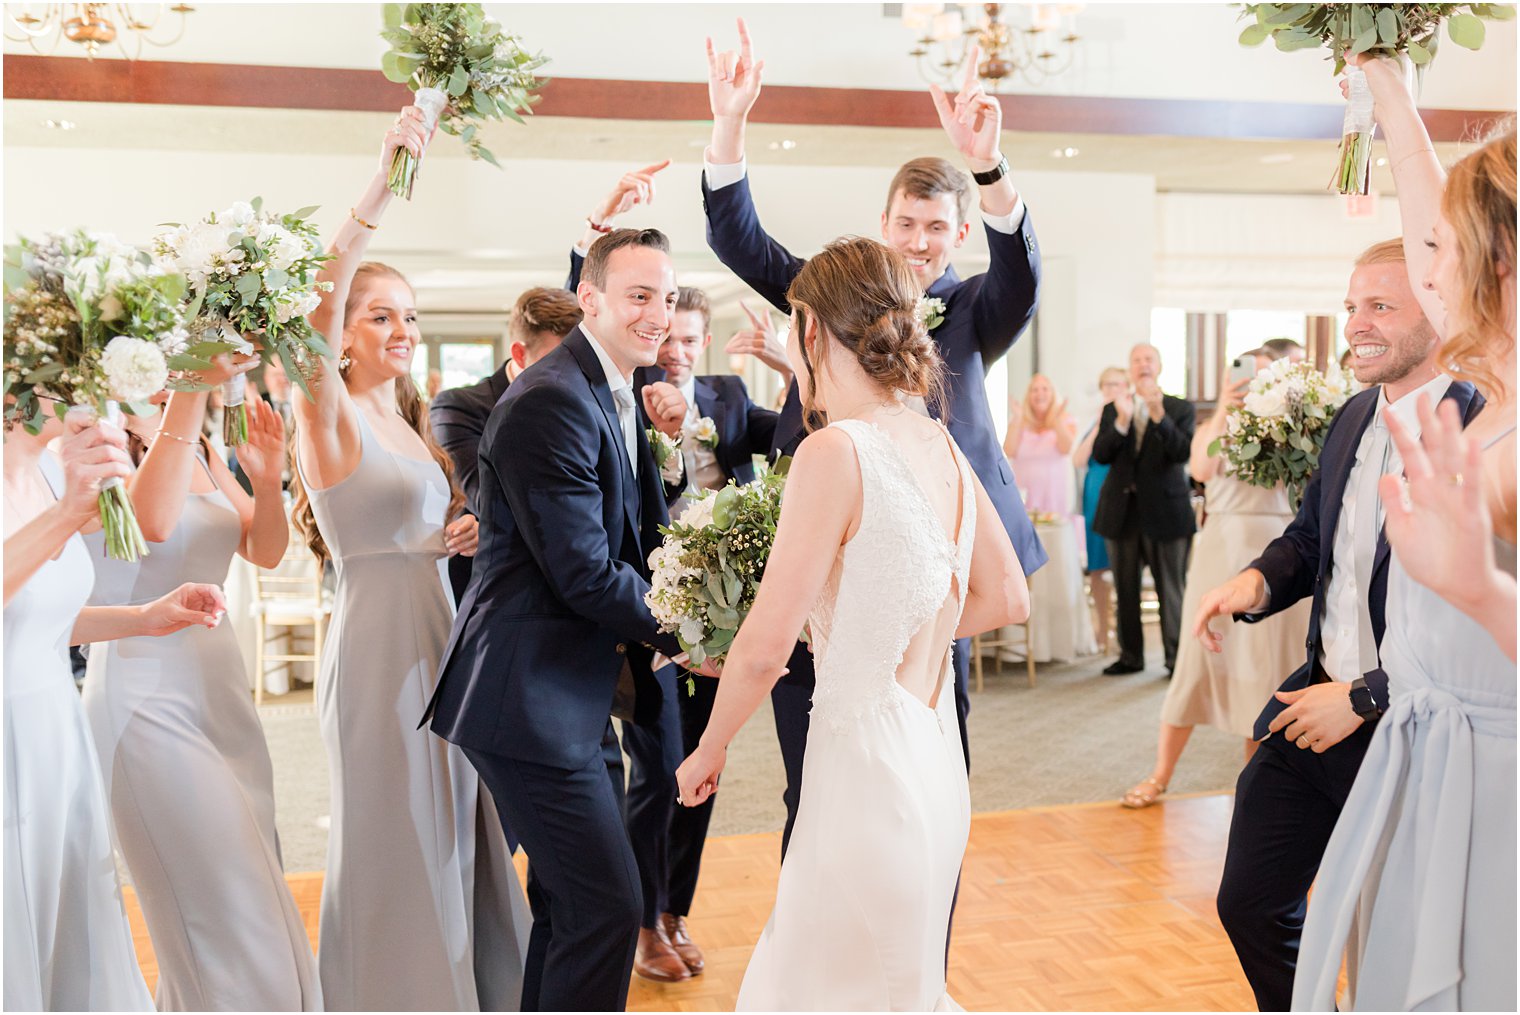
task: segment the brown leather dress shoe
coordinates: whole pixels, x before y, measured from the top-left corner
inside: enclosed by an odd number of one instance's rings
[[[700,974],[705,967],[705,961],[702,953],[689,936],[685,917],[667,913],[663,913],[660,920],[665,936],[691,973],[695,975]]]
[[[690,978],[691,972],[681,957],[672,946],[662,928],[651,929],[640,928],[634,964],[634,972],[642,978],[662,982],[675,982]]]

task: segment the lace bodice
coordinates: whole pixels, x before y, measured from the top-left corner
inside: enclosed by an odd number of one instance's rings
[[[969,468],[958,447],[954,450],[962,490],[958,545],[952,543],[895,440],[873,424],[862,420],[843,420],[830,425],[847,433],[854,442],[862,480],[861,523],[854,537],[841,547],[821,595],[810,615],[817,677],[813,711],[839,733],[867,714],[902,705],[904,693],[897,686],[897,670],[915,634],[938,614],[956,579],[963,606],[974,540],[976,496]],[[945,685],[940,694],[954,692]]]

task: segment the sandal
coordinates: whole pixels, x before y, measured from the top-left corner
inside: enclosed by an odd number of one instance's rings
[[[1125,793],[1121,801],[1122,806],[1132,809],[1141,809],[1154,805],[1166,791],[1167,787],[1149,775],[1134,787]],[[1154,792],[1149,793],[1142,791],[1142,787],[1153,786]]]

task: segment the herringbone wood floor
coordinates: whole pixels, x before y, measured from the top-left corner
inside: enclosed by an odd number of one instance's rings
[[[969,1010],[1250,1010],[1254,1002],[1215,914],[1213,899],[1222,865],[1232,797],[1218,794],[1176,799],[1138,813],[1107,803],[975,815],[956,916],[949,979],[950,994]],[[716,838],[707,844],[697,911],[689,920],[693,936],[706,952],[707,972],[674,986],[633,980],[629,1010],[731,1010],[751,950],[769,914],[776,882],[779,833]],[[315,943],[321,873],[289,874],[293,892]],[[151,988],[158,969],[131,890],[127,899],[142,968]]]

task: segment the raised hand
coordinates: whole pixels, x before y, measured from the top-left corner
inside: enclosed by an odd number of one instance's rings
[[[396,151],[406,148],[416,160],[420,161],[436,129],[436,125],[429,131],[426,114],[418,107],[411,104],[401,110],[395,123],[384,137],[380,161],[381,172],[389,175]]]
[[[278,492],[284,472],[286,453],[286,434],[282,416],[258,394],[250,392],[244,401],[248,418],[248,434],[246,442],[235,448],[237,460],[256,491],[271,487]]]
[[[199,383],[214,387],[219,386],[236,376],[244,374],[258,366],[260,359],[255,353],[223,353],[210,358],[211,367],[203,370],[186,371],[186,375],[192,378]]]
[[[95,421],[87,412],[71,411],[64,422],[69,435],[61,442],[58,455],[64,472],[65,488],[58,505],[70,519],[76,519],[82,524],[98,515],[98,498],[102,484],[110,478],[129,479],[133,472],[132,462],[125,449],[126,434],[121,429],[103,420]]]
[[[961,89],[951,100],[936,83],[929,86],[941,124],[954,146],[965,158],[974,171],[988,171],[995,168],[1002,157],[999,148],[1002,123],[1002,108],[997,99],[986,94],[978,77],[980,46],[973,45],[967,60],[967,69]]]
[[[763,310],[758,314],[741,300],[740,305],[751,322],[752,327],[736,333],[725,346],[725,353],[732,355],[751,355],[789,379],[793,373],[785,345],[781,342],[773,321],[768,312]]]
[[[1127,428],[1131,423],[1136,402],[1135,397],[1127,393],[1113,400],[1115,411],[1115,427],[1120,428]]]
[[[638,205],[652,203],[655,196],[655,174],[671,165],[671,160],[666,160],[624,174],[613,189],[592,214],[592,220],[600,225],[608,225],[611,220]]]
[[[680,434],[688,411],[687,401],[678,388],[663,380],[645,385],[641,393],[646,414],[655,428],[673,438]]]
[[[755,62],[750,38],[744,20],[740,17],[737,22],[740,45],[738,54],[732,51],[716,52],[712,38],[706,38],[706,49],[708,61],[710,106],[715,120],[723,119],[746,120],[760,92],[763,61]]]

